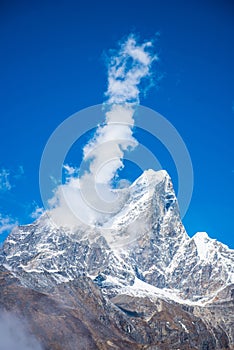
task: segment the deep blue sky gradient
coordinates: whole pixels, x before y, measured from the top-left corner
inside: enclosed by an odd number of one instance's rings
[[[1,1],[0,10],[0,46],[1,54],[0,75],[1,79],[0,96],[1,129],[0,146],[0,169],[5,168],[11,171],[10,180],[13,188],[8,191],[0,191],[0,212],[4,215],[10,215],[21,223],[28,223],[32,220],[29,216],[35,205],[41,205],[38,180],[38,171],[42,152],[47,140],[56,127],[66,118],[85,107],[103,102],[105,90],[107,86],[104,53],[111,48],[115,48],[120,39],[132,32],[139,34],[142,39],[149,39],[160,34],[155,46],[161,60],[155,68],[160,79],[155,87],[146,96],[141,98],[141,103],[161,113],[174,125],[184,139],[190,153],[194,167],[195,183],[193,196],[190,208],[184,220],[185,227],[191,236],[197,231],[207,231],[210,236],[224,242],[234,249],[234,212],[233,208],[234,190],[234,136],[234,2],[225,0],[203,1],[144,0],[86,1]],[[154,151],[162,164],[171,174],[175,183],[174,169],[162,148],[156,143]],[[25,173],[20,175],[19,166],[23,166]],[[144,142],[143,134],[140,141]]]

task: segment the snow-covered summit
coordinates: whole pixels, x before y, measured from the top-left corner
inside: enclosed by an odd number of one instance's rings
[[[130,187],[133,188],[137,185],[141,185],[142,186],[146,185],[151,187],[162,181],[166,178],[169,178],[169,173],[168,175],[167,171],[163,170],[156,171],[152,169],[148,169],[143,172],[140,177],[136,179]]]

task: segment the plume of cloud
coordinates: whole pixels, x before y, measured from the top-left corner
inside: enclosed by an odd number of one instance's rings
[[[152,63],[158,58],[153,53],[152,41],[148,41],[141,44],[138,43],[135,35],[130,35],[125,41],[121,43],[118,51],[113,52],[108,62],[108,86],[105,94],[107,99],[104,105],[105,111],[105,120],[103,124],[98,126],[97,130],[94,136],[86,145],[83,150],[83,160],[80,171],[81,175],[79,178],[74,177],[75,170],[67,165],[64,167],[69,176],[68,181],[65,185],[59,186],[55,196],[51,202],[54,208],[53,214],[57,223],[64,216],[66,222],[73,222],[77,212],[83,216],[81,220],[89,224],[104,221],[109,214],[116,212],[123,201],[120,191],[113,191],[112,186],[118,172],[124,166],[123,162],[124,154],[127,150],[131,150],[137,146],[138,142],[133,136],[134,118],[134,113],[136,108],[139,103],[139,97],[141,90],[140,85],[143,79],[150,79],[151,75],[151,69]],[[81,171],[84,165],[85,170]]]
[[[29,333],[25,324],[14,315],[12,313],[1,311],[0,316],[0,349],[5,350],[15,350],[13,349],[22,350],[42,350],[42,348],[38,341]]]
[[[109,61],[108,70],[108,86],[106,94],[108,98],[106,102],[107,109],[105,123],[97,129],[96,135],[88,143],[84,148],[84,161],[91,160],[90,164],[89,173],[95,177],[95,182],[100,183],[109,184],[116,174],[117,170],[123,167],[122,159],[126,150],[137,146],[137,140],[133,137],[134,113],[136,107],[139,102],[140,88],[140,84],[143,78],[150,78],[150,70],[152,63],[157,57],[151,53],[152,46],[152,42],[149,41],[142,44],[138,44],[136,38],[131,34],[125,42],[120,45],[119,51],[112,55]],[[105,147],[98,147],[105,144]]]
[[[151,73],[150,69],[153,61],[157,60],[157,56],[151,53],[150,49],[152,48],[152,42],[148,41],[142,44],[138,44],[134,35],[130,35],[126,41],[121,46],[119,52],[112,56],[109,63],[108,72],[108,88],[106,94],[108,98],[108,103],[112,105],[119,104],[133,103],[134,104],[139,103],[139,95],[141,91],[139,85],[143,78],[149,77],[150,79]]]

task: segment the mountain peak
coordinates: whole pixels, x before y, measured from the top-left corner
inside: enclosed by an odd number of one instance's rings
[[[160,170],[156,171],[152,169],[147,169],[142,173],[140,177],[137,178],[130,187],[134,187],[135,184],[139,184],[146,183],[151,186],[155,186],[157,183],[161,182],[167,178],[171,179],[170,178],[166,170]]]
[[[208,232],[205,232],[201,231],[203,232],[198,232],[194,235],[194,239],[197,240],[204,240],[209,239],[209,237],[207,233]]]

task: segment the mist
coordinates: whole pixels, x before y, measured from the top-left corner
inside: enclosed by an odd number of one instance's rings
[[[25,323],[13,314],[5,311],[0,311],[0,350],[43,350],[43,349],[35,337],[30,334],[28,329]]]

